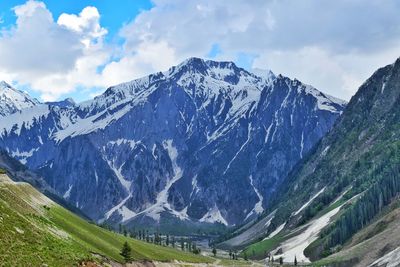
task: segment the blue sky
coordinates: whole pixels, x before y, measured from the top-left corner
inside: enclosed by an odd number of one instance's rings
[[[229,2],[209,0],[91,0],[1,0],[0,5],[0,79],[4,80],[42,100],[55,100],[72,97],[79,102],[90,98],[102,92],[109,86],[134,79],[156,71],[163,71],[189,57],[194,56],[218,60],[229,60],[246,69],[256,68],[269,69],[277,74],[281,73],[309,84],[326,93],[348,100],[362,83],[377,68],[393,62],[400,54],[400,2],[395,0],[380,1],[342,0],[333,1],[325,0],[274,1],[262,0],[234,0]]]
[[[106,0],[45,0],[44,2],[49,10],[51,11],[54,17],[58,17],[63,13],[67,13],[78,14],[81,10],[87,6],[95,6],[102,15],[100,23],[109,30],[111,39],[115,35],[122,26],[124,24],[132,20],[140,12],[144,10],[149,10],[152,6],[151,1],[143,0],[116,0],[118,1]],[[16,17],[12,9],[16,6],[24,4],[27,0],[2,0],[0,3],[0,8],[1,12],[0,15],[4,21],[3,26],[9,26],[15,24]]]

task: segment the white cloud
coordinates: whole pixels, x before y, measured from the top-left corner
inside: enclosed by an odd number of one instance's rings
[[[42,100],[55,100],[60,96],[74,91],[77,86],[103,86],[97,74],[97,67],[109,61],[110,51],[104,46],[102,38],[108,32],[99,25],[100,15],[95,7],[87,7],[78,15],[61,14],[57,24],[43,2],[29,0],[25,4],[15,7],[14,10],[17,20],[15,27],[2,31],[0,39],[0,72],[5,79],[12,79],[21,84],[28,84],[33,90],[40,91]]]
[[[400,2],[395,0],[380,1],[344,0],[307,0],[301,1],[277,0],[234,0],[229,2],[209,0],[153,0],[153,8],[142,12],[120,30],[120,35],[125,41],[122,45],[108,44],[103,40],[108,31],[99,24],[101,15],[95,7],[86,7],[78,14],[62,14],[56,21],[42,2],[30,0],[14,9],[18,20],[14,28],[0,32],[0,76],[25,84],[42,93],[42,98],[49,100],[68,94],[79,88],[101,88],[134,79],[156,71],[163,71],[189,57],[195,56],[206,57],[213,46],[218,45],[219,51],[217,60],[238,60],[239,55],[251,55],[253,67],[266,68],[313,85],[323,91],[348,100],[363,81],[377,68],[394,61],[400,54],[400,18],[397,14],[400,9]]]
[[[79,15],[70,14],[62,13],[58,19],[57,24],[64,26],[78,33],[81,37],[81,41],[88,47],[95,41],[101,41],[101,37],[107,34],[107,30],[101,27],[99,23],[100,15],[98,11],[95,7],[90,6],[83,9]]]
[[[157,42],[149,41],[144,41],[139,43],[135,50],[135,53],[127,53],[118,61],[112,62],[105,67],[102,73],[102,76],[105,84],[116,84],[146,75],[153,72],[166,70],[178,61],[174,50],[164,41]]]
[[[32,76],[64,71],[73,68],[75,61],[81,54],[81,49],[82,45],[77,35],[60,27],[54,22],[51,14],[45,7],[43,3],[34,1],[28,1],[25,5],[14,7],[14,11],[17,17],[16,25],[14,28],[2,32],[0,40],[0,47],[1,69],[11,72],[18,72],[25,78],[31,78]]]
[[[400,2],[392,0],[386,1],[372,0],[367,2],[359,0],[348,1],[344,0],[330,1],[311,0],[297,1],[282,0],[278,1],[257,0],[253,1],[237,0],[226,2],[208,0],[198,1],[153,0],[154,6],[150,11],[145,11],[123,29],[121,34],[127,39],[124,49],[127,54],[140,51],[140,47],[147,42],[166,44],[174,54],[173,63],[177,63],[183,59],[192,56],[204,57],[215,43],[222,49],[217,58],[235,60],[240,52],[255,56],[254,67],[268,68],[275,72],[285,74],[311,84],[330,94],[347,99],[354,93],[359,85],[377,68],[393,62],[400,54],[400,18],[397,14],[400,9]]]

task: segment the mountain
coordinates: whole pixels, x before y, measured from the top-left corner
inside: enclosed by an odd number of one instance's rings
[[[45,104],[52,106],[57,106],[61,108],[73,107],[77,105],[76,104],[75,102],[72,98],[68,98],[66,99],[61,101],[51,102],[45,102]]]
[[[397,266],[396,252],[400,244],[398,237],[399,231],[398,224],[400,185],[399,181],[400,145],[399,141],[400,133],[400,58],[395,63],[379,69],[363,84],[352,98],[345,110],[332,129],[304,159],[290,173],[285,183],[279,188],[280,196],[276,197],[261,221],[266,221],[261,227],[259,223],[254,223],[236,233],[233,238],[223,242],[220,246],[237,247],[247,247],[245,251],[256,258],[263,257],[269,252],[276,257],[283,257],[285,261],[293,262],[295,255],[299,261],[317,261],[318,265],[339,266],[387,266]],[[247,233],[257,233],[251,237],[254,244],[248,245],[243,238]]]
[[[125,240],[132,246],[132,260],[139,261],[147,260],[147,264],[135,263],[135,266],[156,266],[148,260],[167,262],[177,261],[184,262],[189,266],[191,262],[197,263],[201,262],[205,263],[213,261],[209,258],[169,247],[155,245],[106,230],[86,221],[65,209],[48,198],[26,182],[14,182],[4,169],[0,169],[0,232],[0,266],[112,266],[122,266],[116,262],[123,262],[123,258],[119,253]]]
[[[32,98],[27,94],[14,88],[2,80],[0,83],[0,116],[6,116],[20,111],[24,109],[33,107],[39,104],[38,100]]]
[[[291,170],[330,129],[345,107],[345,102],[324,94],[309,85],[269,72],[254,74],[238,67],[233,62],[220,62],[191,58],[165,72],[160,72],[129,82],[108,88],[102,95],[81,104],[38,104],[0,119],[0,147],[43,177],[58,194],[95,220],[101,222],[150,225],[165,224],[177,231],[176,223],[187,224],[205,224],[218,223],[228,225],[236,225],[255,218],[264,211]]]

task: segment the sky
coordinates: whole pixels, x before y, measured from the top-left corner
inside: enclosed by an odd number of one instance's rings
[[[394,0],[250,0],[137,0],[0,0],[0,80],[6,81],[43,101],[53,101],[71,97],[79,102],[93,97],[103,92],[107,87],[138,78],[159,71],[164,71],[190,57],[233,61],[239,66],[251,71],[252,68],[266,69],[312,85],[321,91],[348,101],[363,82],[378,68],[394,62],[400,55],[400,1]]]

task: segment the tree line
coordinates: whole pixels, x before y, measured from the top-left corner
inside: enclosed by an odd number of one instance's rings
[[[390,204],[395,197],[400,193],[400,181],[399,177],[400,169],[399,165],[386,166],[386,168],[373,180],[377,180],[363,194],[357,202],[356,202],[343,213],[334,224],[327,228],[320,236],[326,238],[325,245],[326,250],[335,246],[344,244],[353,235],[372,221],[383,209],[385,207]]]

